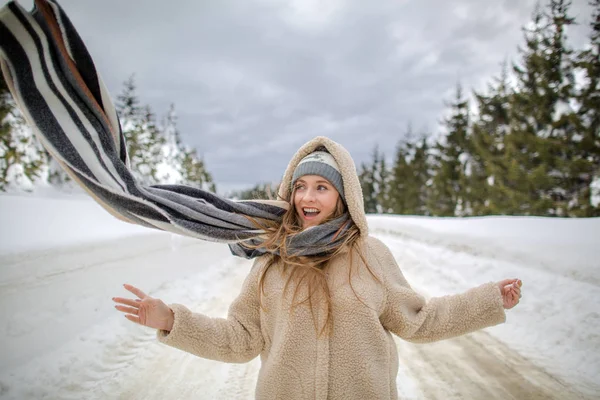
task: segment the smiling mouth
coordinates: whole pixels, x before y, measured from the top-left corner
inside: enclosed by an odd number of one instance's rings
[[[303,215],[307,218],[312,218],[318,215],[320,212],[319,210],[311,208],[305,208],[301,211],[303,211]]]

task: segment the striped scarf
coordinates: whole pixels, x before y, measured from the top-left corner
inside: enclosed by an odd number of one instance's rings
[[[5,80],[20,110],[42,144],[74,181],[90,194],[99,204],[114,216],[126,222],[215,242],[228,243],[234,255],[251,258],[264,254],[265,248],[251,249],[244,246],[244,242],[259,246],[263,242],[265,232],[255,227],[247,217],[280,222],[283,215],[290,206],[288,202],[271,200],[234,201],[195,187],[180,185],[144,185],[136,181],[131,171],[126,145],[117,114],[107,91],[83,42],[62,8],[54,0],[35,0],[35,8],[30,13],[14,2],[10,2],[0,10],[0,61]],[[326,253],[340,244],[349,225],[350,218],[347,213],[337,219],[289,237],[287,244],[290,254],[313,255]]]

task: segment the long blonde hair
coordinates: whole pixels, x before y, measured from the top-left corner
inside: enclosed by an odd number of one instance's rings
[[[290,206],[283,216],[281,222],[277,222],[247,217],[259,228],[266,231],[265,241],[258,245],[242,244],[250,248],[264,248],[270,252],[278,251],[280,255],[270,254],[271,258],[262,272],[259,282],[259,295],[261,308],[266,311],[263,305],[262,298],[265,293],[264,288],[265,278],[268,271],[273,265],[282,265],[284,269],[292,269],[283,289],[284,295],[291,283],[295,284],[290,313],[295,307],[305,304],[309,306],[315,327],[319,335],[331,333],[333,327],[331,295],[326,278],[326,270],[331,260],[340,254],[345,249],[349,248],[350,262],[348,276],[351,288],[357,298],[365,304],[356,293],[352,284],[353,252],[358,253],[371,275],[380,282],[369,266],[366,259],[361,245],[359,228],[350,218],[349,222],[350,226],[345,232],[342,226],[334,236],[344,235],[343,241],[331,251],[326,254],[313,256],[299,256],[288,253],[286,237],[302,232],[302,226],[295,208],[293,199],[296,191],[295,186],[290,193],[290,198],[284,200],[288,202]],[[319,329],[315,311],[323,299],[326,304],[326,317],[324,325]],[[323,223],[342,216],[348,209],[339,196],[334,212]],[[307,289],[307,297],[301,300],[297,300],[300,288],[305,285]]]

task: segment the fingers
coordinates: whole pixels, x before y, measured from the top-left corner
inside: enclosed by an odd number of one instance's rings
[[[124,317],[133,322],[138,324],[143,325],[140,318],[140,308],[144,299],[148,301],[154,300],[142,291],[134,286],[127,284],[123,284],[124,288],[132,293],[138,297],[137,299],[131,299],[119,297],[113,297],[112,300],[120,304],[114,305],[116,309],[124,313]]]
[[[128,284],[123,284],[124,288],[137,296],[141,299],[143,299],[148,296],[144,293],[144,292],[137,288],[133,286]]]
[[[517,286],[513,285],[512,290],[517,296],[518,297],[520,298],[521,296],[521,290],[519,286]]]
[[[519,303],[522,296],[521,291],[522,282],[518,279],[506,279],[499,282],[499,286],[501,287],[501,292],[503,296],[504,300],[504,308],[509,309],[513,308]]]
[[[133,315],[129,314],[125,314],[124,317],[131,321],[136,323],[141,324],[140,319],[138,316]]]
[[[499,282],[499,285],[502,287],[512,284],[516,282],[520,282],[520,280],[516,279],[505,279]]]
[[[521,291],[519,287],[514,285],[512,285],[509,289],[509,293],[516,299],[520,299],[521,297]]]
[[[131,306],[137,308],[139,308],[139,300],[136,299],[136,300],[118,297],[115,297],[111,299],[115,302]]]
[[[139,309],[134,307],[128,307],[120,305],[115,305],[115,307],[116,309],[125,313],[133,314],[134,315],[138,315],[139,313]]]
[[[519,287],[515,285],[512,285],[510,289],[510,293],[513,305],[512,306],[512,307],[516,306],[519,302],[521,297],[522,297],[521,292]]]

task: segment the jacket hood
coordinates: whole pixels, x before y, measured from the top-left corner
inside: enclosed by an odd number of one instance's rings
[[[310,153],[314,152],[317,147],[324,146],[334,158],[339,167],[342,178],[345,195],[345,201],[352,219],[359,229],[361,237],[366,238],[368,235],[368,226],[364,209],[364,202],[362,190],[354,162],[350,154],[343,146],[332,140],[326,137],[318,136],[301,146],[292,158],[283,176],[279,190],[279,198],[289,199],[291,195],[291,182],[294,171],[301,160]]]

